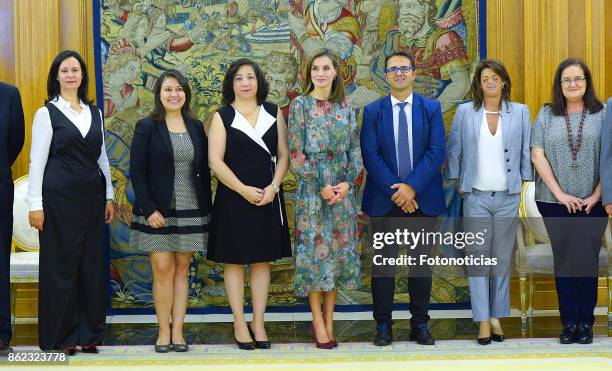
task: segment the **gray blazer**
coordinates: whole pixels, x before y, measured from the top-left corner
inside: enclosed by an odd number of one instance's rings
[[[459,106],[455,114],[447,146],[446,179],[460,179],[459,187],[461,192],[472,192],[472,184],[477,167],[478,144],[484,106],[477,111],[474,108],[473,102],[467,102]],[[520,193],[522,189],[522,181],[529,181],[533,179],[530,151],[530,144],[531,124],[529,110],[526,105],[505,101],[502,105],[501,120],[503,137],[505,164],[510,194]]]
[[[612,203],[612,98],[609,98],[607,102],[607,106],[601,128],[602,132],[600,152],[600,180],[602,187],[602,204],[604,205]]]

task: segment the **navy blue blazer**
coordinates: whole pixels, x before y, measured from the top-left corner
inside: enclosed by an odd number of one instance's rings
[[[157,210],[165,217],[170,216],[168,212],[174,187],[174,178],[175,172],[173,151],[168,129],[164,122],[158,122],[148,117],[137,122],[135,129],[130,151],[130,176],[136,199],[133,206],[133,213],[147,218]],[[208,164],[208,151],[207,140],[201,121],[184,118],[186,127],[194,147],[194,161],[193,178],[200,210],[205,215],[209,215],[211,208],[211,179]]]
[[[0,179],[11,179],[12,175],[11,171],[11,167],[21,151],[24,143],[24,115],[19,91],[16,87],[0,82]]]
[[[383,97],[367,105],[364,110],[360,141],[363,160],[367,173],[366,183],[363,195],[362,210],[370,216],[377,217],[386,215],[394,205],[390,197],[397,191],[390,187],[396,183],[407,183],[416,191],[416,199],[420,209],[427,215],[433,216],[441,214],[445,208],[444,193],[442,183],[441,166],[445,157],[445,132],[440,103],[413,92],[412,117],[413,159],[413,172],[405,179],[400,179],[398,175],[393,125],[393,114],[390,96]]]

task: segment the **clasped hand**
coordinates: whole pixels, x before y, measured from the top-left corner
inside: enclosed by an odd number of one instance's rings
[[[331,206],[340,202],[344,199],[350,187],[349,182],[343,182],[334,186],[328,185],[323,188],[320,193],[322,198],[327,202],[327,204]]]
[[[600,198],[598,195],[594,194],[584,199],[579,198],[562,192],[554,195],[560,203],[564,205],[569,213],[576,213],[583,210],[588,214],[589,214],[592,208],[599,202]]]
[[[396,192],[392,195],[391,200],[396,206],[400,208],[406,213],[413,213],[418,209],[418,205],[415,197],[416,193],[414,189],[409,185],[404,183],[396,183],[391,186],[391,189],[396,189]]]
[[[242,197],[246,199],[250,203],[257,206],[263,206],[268,204],[273,201],[276,194],[275,190],[272,184],[271,184],[262,189],[249,186],[245,186],[240,193]]]

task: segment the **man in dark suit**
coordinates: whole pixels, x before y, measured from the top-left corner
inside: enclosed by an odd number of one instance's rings
[[[10,255],[12,235],[13,216],[12,211],[14,194],[11,167],[21,151],[24,143],[24,118],[20,95],[16,87],[0,82],[0,355],[13,351],[9,345],[12,333],[11,328],[10,305]]]
[[[445,134],[440,103],[413,92],[413,82],[416,76],[414,58],[405,52],[396,52],[386,57],[385,74],[391,94],[368,105],[364,109],[361,133],[361,149],[367,176],[362,205],[362,210],[372,218],[374,231],[377,217],[407,223],[418,231],[423,227],[426,231],[434,228],[436,218],[444,209],[444,194],[442,186],[441,166],[445,156]],[[428,330],[428,310],[431,287],[431,269],[426,266],[412,267],[408,281],[410,301],[411,323],[410,340],[423,345],[434,345],[434,340]],[[374,318],[377,323],[377,333],[374,343],[380,346],[389,345],[392,341],[392,310],[395,288],[394,267],[380,268],[375,258],[372,276],[372,289]],[[390,257],[396,256],[398,250],[396,245],[383,247],[383,255]],[[428,254],[432,246],[423,245],[408,253]]]

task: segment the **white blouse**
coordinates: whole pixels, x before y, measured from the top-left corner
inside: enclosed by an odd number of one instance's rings
[[[497,128],[495,135],[491,134],[485,112],[483,112],[483,116],[480,127],[480,132],[477,147],[478,156],[476,172],[472,187],[482,191],[504,191],[508,190],[508,184],[506,172],[504,153],[502,124],[501,117],[498,117]]]
[[[34,117],[32,129],[32,141],[30,154],[29,177],[28,199],[30,211],[39,210],[43,209],[42,187],[44,171],[46,166],[50,149],[53,133],[49,112],[47,108],[44,106],[37,110]],[[60,96],[50,102],[56,106],[77,128],[83,137],[86,136],[91,126],[92,119],[89,107],[81,101],[80,103],[81,113],[77,112],[70,107],[70,103]],[[104,128],[102,124],[102,138],[101,153],[97,161],[106,181],[106,199],[114,199],[114,194],[110,171],[110,167],[105,147],[104,134]],[[102,115],[100,111],[100,117],[102,122]]]

